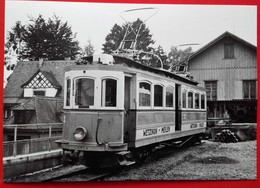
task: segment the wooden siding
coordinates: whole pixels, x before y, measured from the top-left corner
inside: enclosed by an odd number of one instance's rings
[[[256,57],[256,51],[238,42],[231,38],[225,38],[195,57],[190,60],[188,69],[190,73],[199,84],[200,86],[205,87],[204,82],[212,80],[217,81],[217,99],[222,100],[243,99],[243,80],[257,80]],[[234,50],[235,58],[231,59],[224,59],[224,43],[230,43],[234,41]]]

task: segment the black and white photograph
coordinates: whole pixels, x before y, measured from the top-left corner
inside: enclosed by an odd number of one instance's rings
[[[256,150],[258,81],[257,74],[257,5],[151,4],[76,2],[34,1],[16,1],[6,0],[5,3],[4,50],[3,143],[3,181],[9,183],[50,182],[92,182],[169,180],[173,181],[206,180],[257,180],[257,150]]]

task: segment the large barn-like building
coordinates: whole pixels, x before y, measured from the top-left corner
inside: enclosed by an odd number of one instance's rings
[[[256,47],[248,42],[229,32],[225,32],[188,57],[186,61],[179,65],[177,69],[184,71],[188,71],[201,86],[206,88],[207,92],[208,119],[216,120],[217,121],[221,119],[229,117],[234,122],[249,122],[247,123],[256,122],[257,87],[257,66]]]

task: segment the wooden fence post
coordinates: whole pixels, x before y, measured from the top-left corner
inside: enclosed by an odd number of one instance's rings
[[[51,137],[52,133],[51,135],[52,129],[51,124],[49,127],[49,142],[48,151],[52,150],[51,149]]]
[[[17,153],[17,126],[15,126],[14,131],[14,138],[13,151],[13,157],[16,157]]]

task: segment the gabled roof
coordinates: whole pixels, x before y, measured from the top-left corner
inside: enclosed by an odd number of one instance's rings
[[[52,72],[53,78],[54,76],[56,80],[59,85],[63,86],[64,82],[64,69],[66,66],[75,65],[75,61],[64,60],[62,61],[44,61],[42,65],[43,66],[39,66],[39,62],[37,61],[24,61],[18,62],[13,72],[10,77],[9,76],[8,82],[4,90],[4,103],[8,103],[8,100],[14,98],[20,99],[23,95],[23,88],[21,88],[21,84],[22,85],[28,81],[38,70],[39,69],[47,75],[50,80],[53,80],[52,76],[49,76],[47,72]],[[63,96],[63,92],[59,92],[58,96],[56,97],[61,97]]]
[[[209,48],[221,40],[227,37],[230,37],[245,45],[254,50],[256,50],[256,46],[255,46],[241,38],[240,38],[237,36],[227,31],[225,32],[218,37],[211,41],[207,44],[189,56],[186,60],[187,61],[188,61],[195,57]]]
[[[26,87],[35,77],[36,76],[41,72],[44,77],[49,81],[52,86],[53,87],[57,89],[61,89],[62,87],[58,82],[52,72],[43,71],[42,72],[39,68],[35,73],[28,81],[21,85],[22,88]]]

